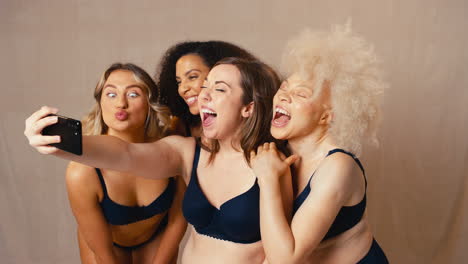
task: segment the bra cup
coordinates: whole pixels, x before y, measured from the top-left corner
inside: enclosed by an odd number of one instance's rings
[[[182,208],[183,214],[187,221],[196,227],[204,227],[209,225],[213,216],[215,213],[216,208],[214,208],[209,204],[207,200],[198,198],[200,194],[197,194],[196,190],[188,190],[190,189],[194,189],[196,188],[191,188],[190,183],[184,196]]]
[[[106,185],[100,169],[96,168],[95,170],[101,183],[104,195],[103,199],[100,203],[100,206],[103,212],[105,218],[110,225],[127,225],[136,222],[148,219],[158,214],[166,212],[171,206],[174,198],[176,186],[174,178],[170,178],[168,184],[162,194],[158,197],[150,204],[146,206],[128,206],[119,204],[111,200],[108,194]]]
[[[243,193],[223,203],[219,209],[213,206],[208,200],[200,187],[196,173],[200,151],[200,147],[196,144],[194,159],[190,181],[184,195],[182,208],[184,216],[189,223],[193,225],[197,233],[218,239],[238,243],[248,244],[260,241],[259,201],[259,187],[256,181],[250,189]]]
[[[336,236],[350,229],[361,221],[363,215],[366,207],[366,191],[362,200],[358,204],[351,206],[343,206],[338,213],[335,219],[322,241],[323,241]],[[300,194],[296,198],[293,202],[293,216],[300,208],[303,203],[307,198],[311,190],[310,183],[315,173],[315,171],[310,178],[308,183]],[[352,153],[345,151],[341,149],[334,149],[329,151],[326,157],[338,152],[346,154],[352,157],[362,171],[364,177],[366,189],[367,189],[367,181],[365,177],[364,169],[361,163]]]
[[[250,190],[224,204],[219,212],[219,220],[218,218],[220,229],[228,236],[234,238],[237,240],[251,240],[260,237],[259,204],[259,188],[256,183]]]

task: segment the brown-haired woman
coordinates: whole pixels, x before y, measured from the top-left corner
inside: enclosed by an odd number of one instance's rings
[[[183,202],[183,213],[194,229],[185,248],[182,258],[182,263],[262,263],[265,257],[260,238],[259,201],[259,189],[256,179],[249,166],[249,153],[265,142],[273,139],[268,131],[271,120],[272,98],[279,85],[279,79],[272,69],[260,62],[229,58],[218,62],[209,73],[203,87],[198,100],[205,139],[199,140],[177,136],[170,136],[153,143],[137,144],[128,143],[117,138],[96,136],[83,138],[84,148],[84,156],[76,156],[45,145],[58,141],[54,138],[46,138],[39,135],[42,128],[54,122],[42,118],[52,111],[47,108],[38,111],[27,120],[26,133],[30,140],[30,144],[35,147],[42,153],[52,153],[57,156],[98,167],[109,168],[121,171],[132,171],[144,177],[161,179],[176,175],[182,175],[188,185]],[[290,177],[283,177],[282,188],[284,206],[290,208],[292,198]]]
[[[66,180],[70,204],[78,224],[78,239],[82,263],[175,263],[179,244],[186,229],[186,223],[180,211],[185,185],[181,179],[148,179],[135,176],[134,169],[124,173],[111,170],[91,167],[71,161],[66,172]],[[162,138],[166,133],[169,117],[168,110],[154,103],[158,95],[155,83],[147,73],[136,65],[116,63],[109,67],[103,74],[94,91],[95,105],[93,109],[83,120],[84,127],[83,132],[87,135],[110,135],[129,143],[151,142]]]

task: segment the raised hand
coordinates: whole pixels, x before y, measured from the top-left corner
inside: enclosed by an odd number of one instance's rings
[[[60,136],[43,136],[41,133],[44,128],[50,125],[57,123],[59,117],[55,116],[48,116],[48,115],[57,113],[58,109],[46,106],[43,106],[41,109],[35,112],[29,117],[25,120],[25,127],[24,134],[28,139],[30,145],[36,149],[39,153],[46,154],[52,154],[58,151],[57,147],[49,146],[49,144],[58,143],[60,142]]]
[[[296,155],[292,155],[286,158],[283,153],[278,150],[274,142],[270,143],[265,143],[257,148],[257,152],[251,151],[250,155],[250,159],[251,167],[258,179],[260,183],[266,181],[271,181],[278,180],[282,176],[289,173],[290,166],[300,157]]]

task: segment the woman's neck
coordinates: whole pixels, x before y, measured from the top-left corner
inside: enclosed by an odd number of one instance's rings
[[[114,136],[119,138],[127,142],[134,143],[142,143],[146,141],[145,133],[144,129],[139,129],[133,132],[125,132],[117,131],[112,129],[108,129],[107,135]]]
[[[327,132],[318,131],[310,134],[306,136],[300,138],[296,138],[288,140],[289,147],[293,154],[299,155],[302,160],[311,160],[322,159],[327,153],[330,149],[336,147],[332,140],[329,136]]]
[[[224,139],[218,140],[219,146],[220,146],[219,151],[221,153],[226,153],[243,152],[241,147],[240,144],[240,140],[237,139],[237,137],[230,137]]]

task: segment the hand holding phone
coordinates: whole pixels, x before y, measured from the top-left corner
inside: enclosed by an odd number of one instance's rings
[[[42,135],[50,135],[52,136],[59,135],[61,139],[60,143],[49,144],[51,145],[65,151],[78,155],[82,155],[82,132],[81,121],[62,116],[57,115],[58,119],[57,123],[46,127],[42,131]]]

